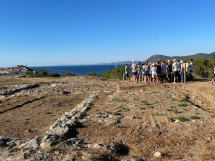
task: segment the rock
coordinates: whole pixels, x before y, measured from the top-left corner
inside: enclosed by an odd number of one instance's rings
[[[103,146],[101,144],[97,143],[96,142],[93,146],[93,148],[102,148]]]
[[[51,136],[47,135],[45,137],[44,136],[40,145],[40,147],[44,150],[51,147],[51,145],[53,145],[54,144],[55,136]]]
[[[84,142],[84,140],[78,140],[78,142],[77,140],[75,144],[77,145],[85,143]]]
[[[7,149],[10,149],[14,147],[15,145],[16,147],[16,143],[14,142],[12,142]]]
[[[4,139],[3,136],[0,136],[0,145],[1,147],[4,143]]]
[[[75,138],[71,138],[66,141],[71,141],[72,143],[76,143],[77,141],[77,139]]]
[[[20,145],[19,148],[24,149],[36,149],[38,145],[37,140],[34,138],[32,139],[27,142]]]
[[[158,152],[157,151],[154,155],[154,157],[161,157],[162,155],[162,153]]]
[[[141,158],[134,158],[136,159],[131,159],[131,161],[145,161]]]
[[[165,119],[166,120],[169,122],[173,122],[174,120],[173,119],[166,116]]]
[[[93,94],[89,94],[87,98],[79,104],[69,112],[64,115],[55,122],[46,133],[49,134],[53,135],[57,135],[61,137],[63,137],[67,136],[72,129],[73,128],[72,123],[74,123],[77,117],[79,117],[81,113],[86,111],[89,107],[90,104],[92,104],[94,99],[98,97],[97,96],[94,92]]]
[[[135,116],[129,115],[124,117],[129,118],[133,118],[131,119],[135,118]]]
[[[61,143],[57,145],[57,147],[62,148],[69,148],[70,146],[66,144],[68,143]]]

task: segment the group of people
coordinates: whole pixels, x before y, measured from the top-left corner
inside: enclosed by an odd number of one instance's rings
[[[150,63],[146,62],[141,64],[140,61],[137,65],[135,61],[136,60],[132,60],[133,64],[131,65],[133,78],[135,83],[140,82],[141,82],[141,79],[143,84],[143,82],[148,83],[155,83],[170,82],[171,80],[171,75],[173,75],[174,81],[173,83],[177,83],[180,79],[182,84],[184,80],[184,68],[183,61],[181,61],[174,59],[173,62],[173,64],[170,63],[170,60],[164,61],[158,61],[155,63]],[[188,61],[190,62],[189,65],[190,79],[193,80],[192,74],[193,70],[193,60],[191,59]],[[126,63],[125,68],[125,76],[127,81],[129,81],[128,69],[128,65]]]

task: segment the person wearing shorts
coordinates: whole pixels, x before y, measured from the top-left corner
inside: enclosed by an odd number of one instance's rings
[[[133,63],[131,67],[132,69],[132,73],[134,80],[135,83],[137,83],[137,63],[136,65],[135,60],[132,60]]]
[[[143,67],[144,72],[145,82],[146,84],[149,78],[149,67],[148,62],[146,62],[144,68]]]
[[[152,74],[153,83],[155,83],[155,78],[157,80],[158,83],[158,80],[156,78],[157,78],[157,76],[155,64],[152,64],[152,68],[150,70]]]
[[[178,79],[178,66],[176,62],[176,59],[174,59],[173,62],[174,62],[172,66],[173,75],[174,79],[174,82],[172,83],[177,83]]]

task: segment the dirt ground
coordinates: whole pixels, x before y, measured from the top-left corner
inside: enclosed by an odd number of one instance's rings
[[[39,85],[38,89],[51,86],[51,84],[58,82],[64,82],[68,81],[79,84],[78,91],[85,91],[85,92],[74,94],[70,91],[62,95],[51,94],[35,95],[24,95],[11,97],[0,100],[0,136],[9,137],[14,137],[26,140],[32,137],[44,134],[51,124],[65,112],[69,111],[79,103],[92,91],[98,91],[98,97],[94,102],[92,107],[87,111],[87,115],[81,120],[81,127],[77,129],[77,138],[82,139],[88,144],[97,142],[107,146],[111,145],[111,143],[121,145],[121,155],[117,156],[109,155],[109,161],[115,157],[119,159],[132,158],[138,157],[149,160],[215,160],[215,129],[214,125],[215,121],[215,85],[208,82],[189,82],[186,84],[172,84],[168,83],[158,84],[146,84],[121,81],[107,80],[100,80],[95,77],[91,78],[79,78],[75,79],[63,78],[52,79],[48,78],[40,78],[4,79],[0,79],[0,85],[17,84],[29,84],[36,83]],[[104,151],[98,150],[94,151],[95,156],[107,155]],[[154,152],[162,152],[162,158],[154,158]],[[166,117],[171,118],[170,122],[166,120]],[[86,148],[79,151],[89,151]]]

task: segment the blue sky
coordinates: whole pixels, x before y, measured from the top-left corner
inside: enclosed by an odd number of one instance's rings
[[[215,0],[0,0],[0,67],[8,67],[20,64],[28,64],[28,66],[45,66],[63,64],[77,65],[78,64],[94,64],[99,63],[131,60],[133,59],[140,60],[144,60],[155,54],[159,54],[172,56],[189,55],[199,53],[210,53],[215,51]]]

